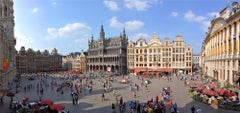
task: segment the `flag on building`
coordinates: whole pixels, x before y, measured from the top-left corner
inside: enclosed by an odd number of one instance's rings
[[[8,57],[5,57],[3,64],[3,68],[6,70],[8,70],[9,66],[9,61]]]

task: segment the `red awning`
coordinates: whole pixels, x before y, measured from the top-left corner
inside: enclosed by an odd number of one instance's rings
[[[165,67],[164,72],[171,72],[171,69],[170,68],[166,68]]]

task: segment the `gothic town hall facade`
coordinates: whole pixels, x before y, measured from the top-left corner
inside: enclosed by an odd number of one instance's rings
[[[125,28],[121,34],[120,32],[120,36],[106,38],[104,30],[103,25],[101,25],[100,36],[100,38],[96,40],[95,41],[92,35],[92,37],[88,44],[87,69],[90,72],[96,72],[96,71],[103,75],[106,74],[115,74],[119,75],[123,74],[127,74],[127,51],[128,39],[125,32]]]

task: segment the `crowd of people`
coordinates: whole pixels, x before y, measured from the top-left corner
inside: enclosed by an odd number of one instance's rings
[[[43,73],[24,75],[28,78],[31,77],[30,81],[35,80],[34,84],[30,83],[19,84],[18,88],[26,93],[36,91],[39,97],[38,102],[43,101],[46,90],[51,90],[56,92],[62,95],[70,92],[69,96],[71,97],[72,104],[75,106],[79,105],[79,101],[81,94],[91,94],[95,89],[96,86],[101,89],[99,90],[101,97],[102,102],[110,100],[105,98],[114,98],[111,106],[112,112],[127,113],[131,112],[132,113],[168,113],[166,112],[177,113],[178,111],[178,105],[174,101],[172,97],[173,92],[169,85],[161,88],[155,90],[161,90],[161,93],[156,95],[155,99],[151,98],[147,101],[137,101],[142,97],[139,97],[139,91],[150,92],[151,84],[151,79],[147,77],[143,77],[139,76],[135,78],[138,80],[133,82],[132,77],[128,76],[96,76],[92,77],[85,75],[79,76],[66,72],[60,72],[56,73]],[[123,80],[123,79],[127,81],[123,83],[130,87],[129,88],[129,91],[132,96],[133,100],[129,102],[129,101],[124,102],[124,98],[119,94],[120,90],[116,89],[112,86],[119,80]],[[201,108],[199,107],[192,106],[190,111],[194,112],[201,113]],[[166,77],[162,80],[166,80],[170,84],[173,80],[172,76],[170,77]],[[110,95],[107,93],[112,93],[113,97],[107,97]],[[198,93],[204,98],[204,94]],[[15,101],[19,102],[18,96]],[[181,81],[185,78],[180,78]],[[195,90],[193,91],[199,91],[199,89]],[[158,95],[161,96],[159,99]],[[214,98],[211,97],[209,100]],[[118,82],[122,84],[123,82]],[[32,102],[27,102],[30,103]]]

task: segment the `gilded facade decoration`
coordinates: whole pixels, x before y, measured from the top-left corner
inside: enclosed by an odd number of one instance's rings
[[[160,75],[164,73],[166,74],[169,73],[173,73],[177,74],[181,73],[190,74],[192,73],[192,48],[188,45],[186,45],[182,38],[182,36],[178,35],[177,35],[175,40],[171,42],[170,41],[168,37],[166,37],[162,42],[160,39],[155,33],[148,44],[144,38],[141,38],[135,42],[130,42],[128,43],[127,56],[128,70],[129,74],[142,75]]]

